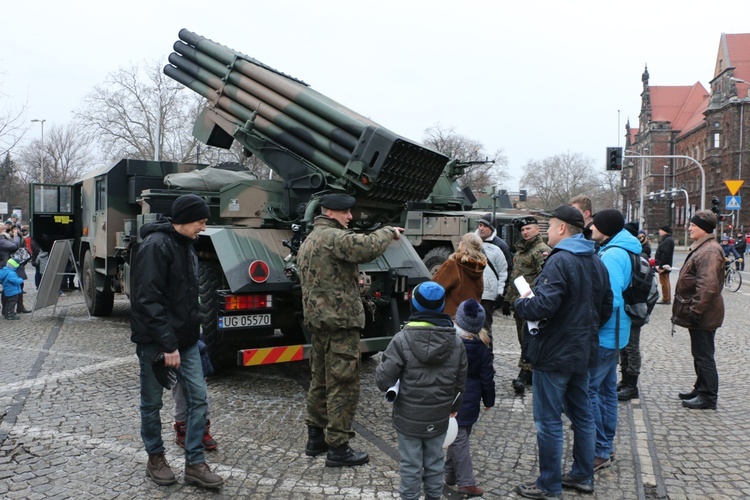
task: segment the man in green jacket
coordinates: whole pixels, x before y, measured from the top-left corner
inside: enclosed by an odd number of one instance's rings
[[[505,298],[510,308],[520,296],[513,282],[517,278],[521,276],[531,285],[541,272],[544,262],[552,249],[543,241],[539,224],[536,218],[532,216],[527,217],[519,218],[513,220],[514,225],[522,235],[522,239],[515,243],[515,254],[512,275],[505,294]],[[526,352],[524,338],[524,333],[526,321],[516,313],[515,317],[518,339],[521,349],[521,355],[518,365],[520,369],[518,377],[511,382],[517,394],[524,394],[525,386],[531,384],[531,365],[525,358]],[[504,303],[504,313],[507,308]]]
[[[360,333],[365,324],[364,308],[360,297],[358,264],[368,262],[383,254],[392,241],[399,238],[403,229],[387,226],[368,234],[356,233],[347,229],[352,218],[351,209],[357,200],[346,194],[329,194],[320,198],[321,214],[314,219],[313,229],[301,246],[297,256],[297,263],[302,290],[304,324],[312,333],[311,369],[312,375],[307,401],[308,440],[305,451],[308,456],[316,456],[327,451],[326,466],[333,467],[362,465],[370,459],[367,453],[354,451],[349,445],[349,440],[355,436],[352,426],[360,391],[360,358],[359,345]]]

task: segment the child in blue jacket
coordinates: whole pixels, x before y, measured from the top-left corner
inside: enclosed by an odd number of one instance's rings
[[[2,283],[3,289],[2,293],[3,297],[4,308],[3,312],[6,320],[19,320],[20,318],[16,313],[16,307],[18,299],[22,292],[21,286],[24,280],[18,276],[16,269],[20,266],[14,259],[8,259],[6,266],[0,270],[0,283]]]
[[[494,406],[496,394],[494,378],[495,374],[489,336],[485,328],[485,312],[481,304],[472,298],[460,303],[454,320],[457,334],[464,344],[466,350],[468,365],[463,401],[457,416],[458,432],[456,439],[448,448],[445,466],[445,483],[450,486],[457,485],[459,493],[467,497],[483,496],[484,490],[476,485],[470,452],[469,439],[473,426],[478,419],[482,402],[486,410]]]

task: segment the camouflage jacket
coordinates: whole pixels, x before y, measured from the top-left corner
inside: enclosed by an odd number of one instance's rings
[[[346,229],[337,221],[324,215],[315,217],[313,229],[301,246],[297,256],[297,265],[301,283],[305,327],[321,330],[328,330],[350,328],[363,328],[365,324],[364,308],[360,296],[358,281],[358,264],[368,262],[383,254],[389,245],[394,240],[395,228],[385,227],[368,234],[360,234]]]
[[[523,276],[530,285],[541,272],[544,263],[551,250],[549,246],[543,242],[541,234],[540,234],[528,240],[519,240],[515,245],[516,252],[513,259],[514,264],[509,285],[503,300],[510,302],[512,306],[516,299],[520,298],[518,291],[513,282],[518,276]]]

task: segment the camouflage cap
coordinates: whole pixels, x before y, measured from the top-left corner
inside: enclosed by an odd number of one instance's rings
[[[354,197],[346,194],[328,194],[321,197],[319,203],[323,207],[332,210],[349,210],[355,205],[356,201]]]

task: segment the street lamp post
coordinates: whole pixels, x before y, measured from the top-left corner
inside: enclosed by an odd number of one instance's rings
[[[705,171],[701,164],[694,158],[684,155],[630,155],[624,155],[622,159],[631,158],[680,158],[692,161],[699,169],[701,176],[701,194],[700,209],[705,210],[705,196],[706,192]],[[641,193],[641,200],[643,200],[643,193]]]
[[[44,124],[47,119],[32,119],[31,122],[34,123],[40,123],[41,127],[41,160],[40,179],[40,183],[44,184]]]
[[[41,151],[40,174],[40,184],[44,184],[44,158],[45,154],[44,149],[44,124],[47,119],[32,119],[31,122],[34,123],[40,123],[41,127]],[[39,207],[40,211],[44,211],[44,187],[40,185],[40,205]]]

